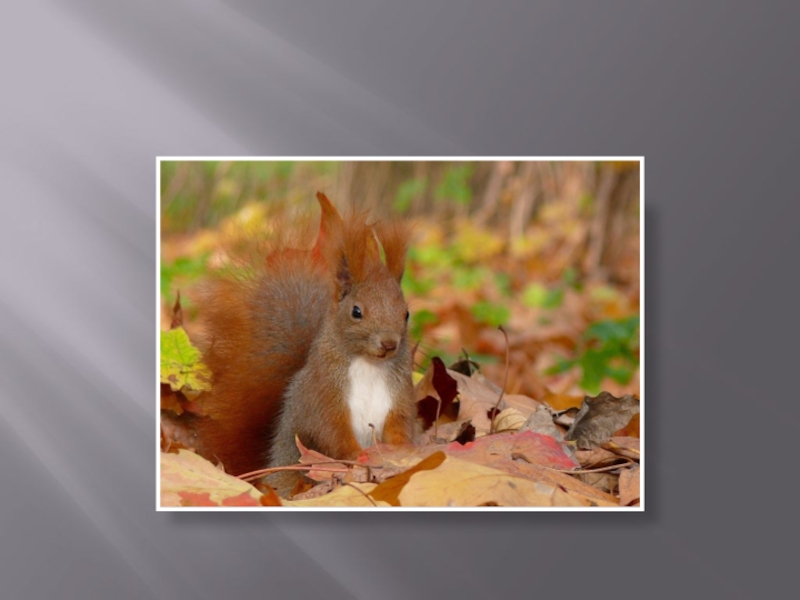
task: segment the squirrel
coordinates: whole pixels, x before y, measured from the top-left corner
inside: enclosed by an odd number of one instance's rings
[[[197,299],[206,330],[204,361],[212,371],[212,389],[203,400],[206,417],[197,420],[198,451],[208,458],[217,458],[228,472],[237,475],[265,468],[297,464],[300,456],[294,436],[306,447],[336,459],[352,460],[376,439],[391,444],[412,443],[415,432],[416,416],[412,379],[412,355],[408,338],[408,307],[400,287],[410,232],[400,223],[370,225],[363,214],[343,219],[323,193],[316,194],[322,210],[319,235],[312,251],[278,248],[259,261],[252,277],[212,277]],[[303,480],[301,471],[280,471],[262,479],[285,497]]]

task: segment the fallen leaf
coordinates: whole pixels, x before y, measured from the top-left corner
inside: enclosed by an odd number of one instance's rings
[[[530,431],[552,437],[557,440],[563,441],[563,434],[554,423],[552,413],[547,407],[542,405],[537,410],[533,412],[522,426],[520,431]]]
[[[432,454],[420,462],[415,466],[379,484],[370,494],[377,501],[384,502],[392,506],[401,506],[399,496],[405,486],[410,480],[412,476],[418,473],[436,468],[446,460],[446,456],[443,452],[439,451]]]
[[[620,505],[627,506],[640,499],[640,469],[638,465],[622,471],[619,478]]]
[[[459,406],[453,402],[458,394],[457,382],[450,375],[440,357],[433,357],[431,366],[417,385],[415,391],[418,402],[418,416],[423,419],[426,428],[430,427],[438,418],[445,417],[453,421],[459,416]]]
[[[174,329],[160,332],[160,377],[161,383],[169,384],[173,391],[178,391],[184,388],[195,391],[207,391],[211,389],[211,371],[201,360],[201,352],[192,345],[186,332],[181,326]]]
[[[259,506],[261,494],[251,485],[235,477],[226,474],[204,459],[192,452],[181,450],[177,454],[169,453],[161,453],[161,506]]]
[[[583,404],[572,425],[565,435],[565,439],[569,441],[576,441],[578,448],[585,449],[590,449],[598,447],[609,441],[615,432],[626,425],[635,413],[639,413],[639,400],[631,395],[626,395],[621,398],[617,398],[606,392],[603,392],[596,397],[585,397]]]
[[[575,457],[584,469],[598,468],[607,466],[621,462],[620,456],[602,448],[597,448],[590,450],[576,450]],[[624,461],[621,465],[624,466]]]
[[[463,445],[475,441],[475,428],[469,420],[463,424],[459,433],[453,441],[456,443]]]
[[[584,497],[575,495],[559,486],[515,476],[490,467],[438,453],[432,457],[445,458],[433,469],[425,469],[414,471],[397,493],[397,500],[400,506],[444,506],[448,507],[503,506],[587,506],[591,503]],[[391,485],[392,479],[378,486],[372,493],[373,498],[381,487]]]
[[[526,418],[520,411],[515,408],[507,408],[496,415],[493,421],[493,430],[498,433],[518,431],[526,422]]]
[[[611,440],[604,445],[605,449],[618,455],[635,460],[640,460],[640,439],[635,437],[613,436]]]
[[[505,394],[503,397],[503,402],[507,407],[514,408],[527,418],[536,410],[541,406],[541,403],[527,396],[520,394]]]
[[[315,481],[327,481],[332,480],[335,476],[343,474],[348,468],[344,463],[335,462],[333,459],[317,451],[306,448],[301,442],[297,436],[295,436],[295,442],[300,454],[299,463],[305,465],[320,466],[324,469],[312,469],[304,473],[307,477]],[[342,471],[338,474],[336,470]]]
[[[567,470],[574,469],[579,466],[577,461],[565,454],[562,445],[552,437],[528,431],[529,432],[497,434],[480,438],[473,442],[462,446],[452,443],[444,447],[448,454],[459,458],[486,465],[503,468],[503,464],[513,464],[515,455],[524,457],[525,462],[532,465],[554,469]]]
[[[582,482],[574,476],[560,471],[569,471],[577,467],[578,463],[566,453],[562,445],[552,438],[531,432],[484,436],[462,446],[457,443],[421,446],[384,446],[381,454],[376,447],[367,448],[359,457],[359,461],[384,467],[373,471],[373,481],[385,481],[399,474],[407,473],[409,469],[435,453],[442,452],[460,459],[491,467],[519,477],[561,486],[573,493],[587,498],[590,503],[606,506],[618,506],[618,499]]]
[[[339,506],[358,507],[365,507],[369,508],[376,505],[379,507],[386,507],[391,506],[387,503],[376,499],[371,494],[378,485],[371,483],[355,483],[350,485],[344,485],[337,488],[329,493],[315,497],[296,500],[283,500],[284,506],[297,507],[335,507]]]
[[[469,419],[475,427],[478,434],[485,434],[489,432],[491,427],[491,423],[488,413],[496,406],[500,392],[498,387],[496,391],[477,379],[454,372],[448,372],[456,381],[458,386],[459,400],[459,407],[458,418],[463,419]],[[506,406],[503,400],[497,408],[502,411]]]

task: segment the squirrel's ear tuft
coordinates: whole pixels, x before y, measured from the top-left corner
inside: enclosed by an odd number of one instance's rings
[[[341,254],[339,262],[336,271],[335,283],[336,287],[336,295],[339,302],[346,297],[350,292],[352,287],[352,276],[347,262],[347,258],[345,254]]]
[[[354,284],[365,280],[368,267],[369,259],[373,254],[377,254],[377,248],[364,214],[355,214],[342,219],[335,212],[327,216],[323,207],[323,224],[325,228],[325,241],[319,248],[323,257],[328,272],[333,275],[336,291],[336,296],[339,301],[345,297],[351,290]]]
[[[317,192],[316,196],[319,202],[321,210],[321,215],[319,232],[318,237],[312,252],[312,256],[315,262],[320,262],[324,259],[324,255],[326,246],[331,244],[331,237],[333,230],[341,227],[343,223],[343,219],[333,204],[323,192]]]
[[[402,279],[405,267],[406,256],[409,244],[410,232],[409,228],[404,224],[400,222],[382,223],[376,225],[376,235],[384,251],[387,268],[391,274],[399,283]]]

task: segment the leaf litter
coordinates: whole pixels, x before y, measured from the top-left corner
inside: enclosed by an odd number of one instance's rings
[[[497,401],[497,390],[476,378],[443,368],[441,361],[435,361],[417,386],[421,421],[428,427],[416,445],[376,445],[365,449],[356,461],[340,461],[309,449],[297,440],[301,455],[298,467],[306,472],[309,488],[290,499],[279,499],[267,485],[255,485],[231,476],[185,449],[170,455],[162,454],[162,506],[248,506],[281,505],[299,507],[351,506],[358,507],[403,506],[485,507],[489,506],[635,506],[639,501],[639,438],[614,436],[638,410],[638,400],[630,396],[617,398],[605,392],[594,398],[586,397],[568,432],[554,422],[558,412],[529,398],[517,398],[516,408],[500,406],[503,410],[495,417],[495,433],[489,434],[491,423],[488,414]],[[248,478],[260,478],[259,471]]]

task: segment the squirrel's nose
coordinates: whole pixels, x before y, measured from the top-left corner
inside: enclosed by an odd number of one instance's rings
[[[391,352],[397,349],[397,342],[394,340],[382,340],[381,343],[382,348],[387,352]]]

